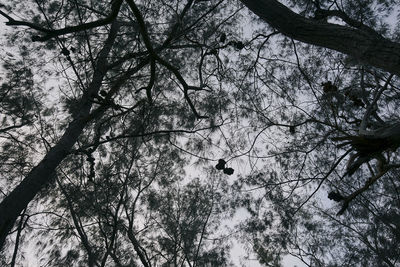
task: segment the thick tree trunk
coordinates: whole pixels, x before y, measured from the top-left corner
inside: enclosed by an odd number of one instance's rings
[[[60,140],[47,154],[42,160],[24,179],[0,204],[0,250],[2,249],[7,235],[12,228],[19,214],[26,208],[29,203],[44,186],[49,183],[57,167],[67,156],[88,122],[88,119],[92,105],[91,96],[97,94],[102,84],[103,79],[107,71],[107,57],[112,47],[118,32],[118,24],[115,20],[111,28],[110,33],[103,48],[99,54],[98,59],[91,83],[87,90],[84,93],[81,100],[80,108],[75,120],[71,122]]]
[[[377,67],[400,76],[400,44],[391,41],[370,30],[360,29],[323,22],[301,16],[292,11],[282,4],[275,0],[241,0],[248,8],[262,19],[285,35],[299,41],[335,50],[344,53],[357,59],[364,63]]]

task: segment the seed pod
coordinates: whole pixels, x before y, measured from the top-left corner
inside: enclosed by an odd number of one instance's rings
[[[217,170],[223,170],[225,167],[226,161],[222,159],[219,159],[218,162],[219,163],[215,166]]]
[[[224,33],[222,33],[220,37],[220,40],[218,40],[222,43],[224,43],[226,40],[226,34]]]
[[[340,201],[344,200],[344,198],[340,193],[336,192],[333,192],[333,191],[329,193],[328,196],[329,199],[332,200],[336,202],[340,202]]]
[[[224,168],[223,172],[228,175],[232,175],[234,173],[234,169],[232,168]]]

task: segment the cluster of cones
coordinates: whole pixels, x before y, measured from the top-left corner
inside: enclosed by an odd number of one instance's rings
[[[234,173],[234,169],[229,167],[225,167],[226,163],[226,161],[222,159],[219,159],[218,162],[219,163],[215,166],[217,170],[223,170],[224,173],[228,175],[232,175]]]

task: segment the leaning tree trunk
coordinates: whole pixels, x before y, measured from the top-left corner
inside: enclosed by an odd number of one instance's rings
[[[400,122],[397,123],[391,124],[372,131],[366,131],[362,134],[351,136],[336,137],[331,139],[335,141],[345,141],[337,146],[339,147],[350,146],[352,151],[357,153],[353,154],[348,161],[346,174],[351,175],[363,164],[374,158],[383,166],[389,162],[383,157],[382,153],[386,151],[396,151],[400,146]]]
[[[318,21],[311,18],[306,18],[297,14],[282,4],[275,0],[241,0],[248,8],[262,19],[285,35],[299,41],[335,50],[344,53],[357,59],[364,63],[374,66],[395,74],[400,76],[400,44],[396,43],[384,38],[373,30],[365,26],[357,28],[358,27],[351,27]]]
[[[377,172],[370,177],[361,188],[358,189],[349,195],[344,197],[337,193],[331,192],[328,197],[333,200],[339,202],[343,201],[341,210],[336,215],[342,215],[347,209],[350,203],[359,195],[367,190],[378,180],[382,177],[395,165],[391,165],[387,158],[384,157],[383,152],[388,151],[396,151],[400,146],[400,122],[396,122],[396,123],[379,128],[373,131],[365,131],[359,135],[338,137],[332,139],[335,141],[346,141],[342,143],[338,146],[349,146],[351,147],[350,151],[357,152],[350,156],[347,165],[346,175],[351,175],[360,168],[362,164],[369,162],[374,157],[377,161],[376,165]]]
[[[50,150],[37,166],[32,169],[31,171],[15,189],[0,203],[0,252],[3,247],[6,237],[13,226],[20,213],[26,208],[29,203],[42,188],[51,181],[56,168],[68,154],[89,121],[88,119],[92,105],[91,97],[97,94],[102,84],[103,79],[107,71],[107,57],[112,47],[118,32],[118,23],[114,21],[107,39],[103,48],[100,52],[91,83],[81,98],[79,111],[72,122],[69,125],[58,143],[53,147]]]

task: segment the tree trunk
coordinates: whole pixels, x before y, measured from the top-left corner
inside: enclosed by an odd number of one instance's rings
[[[20,213],[26,208],[29,203],[44,186],[49,183],[57,167],[67,156],[88,122],[88,119],[92,105],[91,96],[97,94],[102,84],[103,79],[107,71],[107,57],[112,47],[118,32],[118,23],[114,21],[107,39],[103,48],[99,54],[98,59],[91,83],[81,98],[79,112],[73,121],[69,125],[58,143],[50,149],[46,156],[42,160],[4,200],[0,204],[0,251],[2,250],[6,237],[13,226]]]
[[[310,18],[306,18],[297,14],[282,4],[275,0],[241,0],[249,9],[262,19],[285,35],[296,40],[310,44],[328,48],[344,53],[362,62],[395,74],[400,76],[400,44],[396,43],[384,38],[376,32],[359,28],[356,28],[318,21]]]

